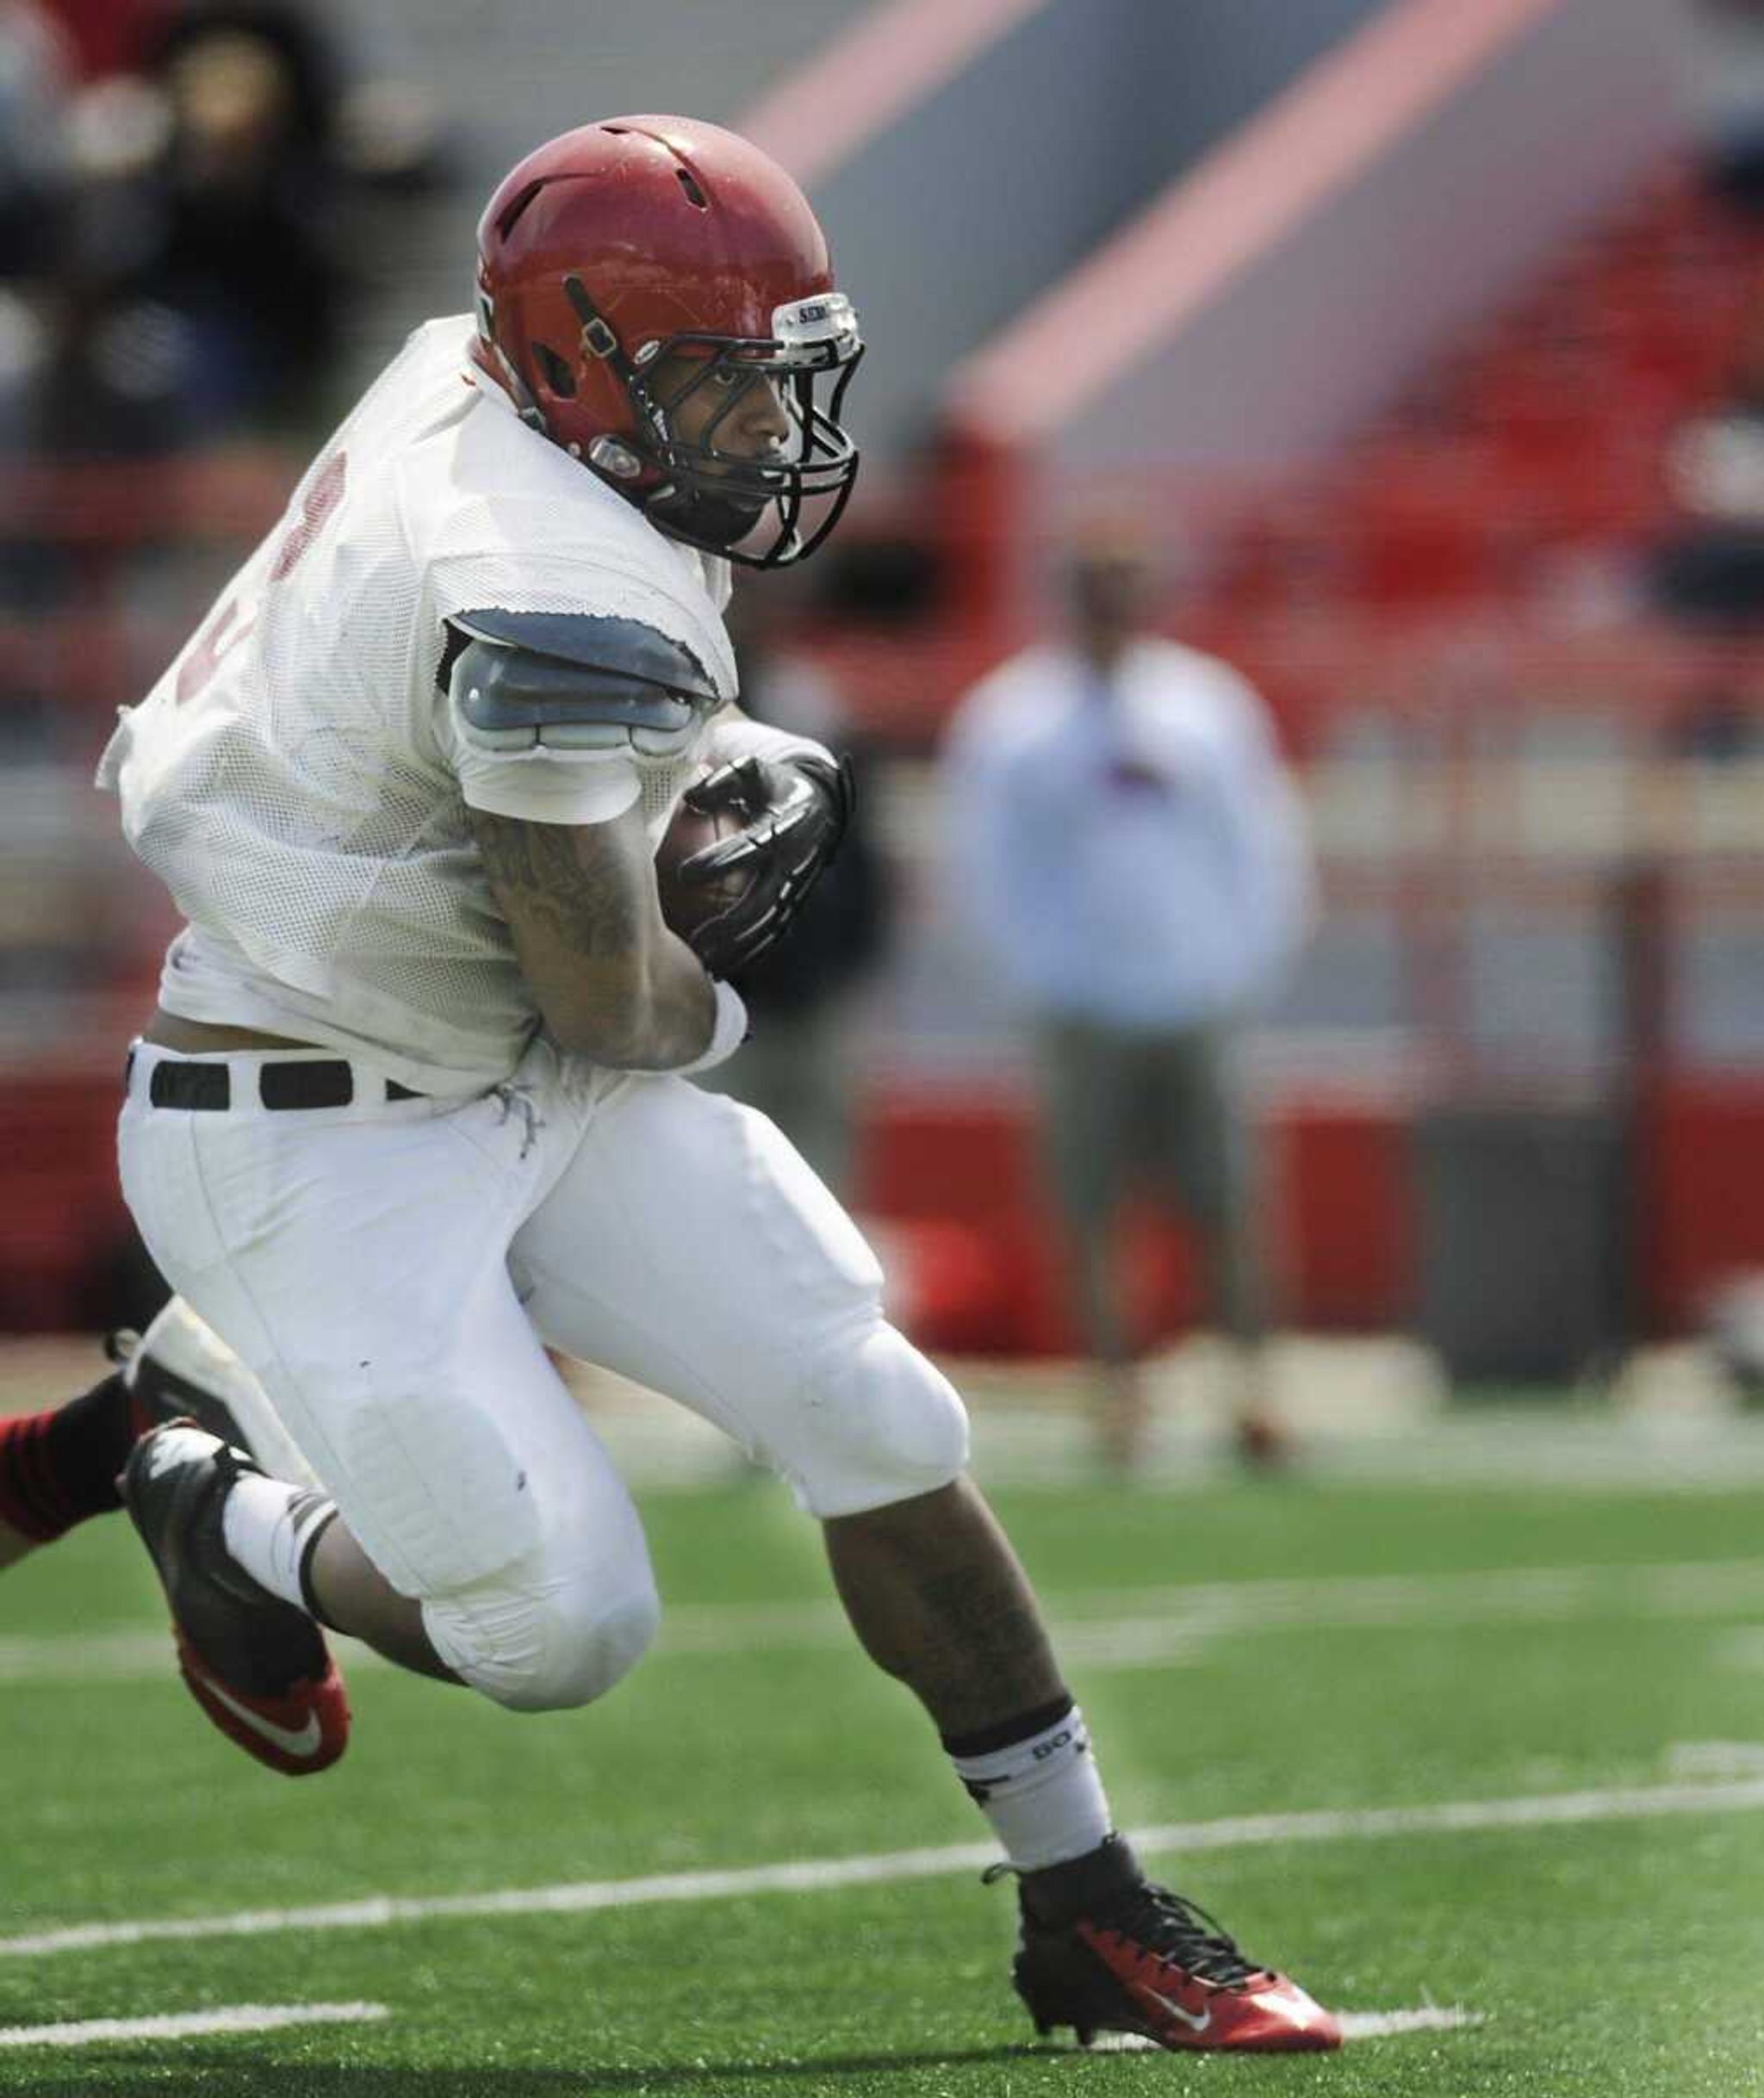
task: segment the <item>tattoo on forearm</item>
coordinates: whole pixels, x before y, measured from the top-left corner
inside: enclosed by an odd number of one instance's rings
[[[637,811],[603,824],[574,827],[500,817],[473,810],[473,831],[494,899],[506,922],[533,1001],[560,1044],[622,1069],[670,1069],[689,1062],[704,1050],[714,1027],[715,999],[709,979],[688,947],[669,934],[660,913],[647,835]]]
[[[502,817],[473,810],[473,829],[492,888],[499,897],[520,891],[527,915],[541,921],[562,943],[587,958],[629,953],[639,936],[641,920],[628,869],[613,840],[594,830]]]

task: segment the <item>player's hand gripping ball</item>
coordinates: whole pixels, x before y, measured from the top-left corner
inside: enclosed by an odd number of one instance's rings
[[[694,935],[742,900],[753,878],[751,867],[735,868],[711,880],[683,880],[680,872],[687,860],[742,831],[745,819],[740,809],[726,804],[700,810],[689,798],[692,789],[710,775],[713,767],[701,766],[680,801],[655,853],[657,884],[663,918],[670,929],[693,945]]]
[[[786,930],[843,834],[853,806],[849,768],[821,753],[808,751],[776,762],[752,755],[715,767],[687,789],[680,811],[658,853],[658,878],[664,916],[671,928],[686,940],[711,975],[728,978],[755,960]],[[691,822],[729,823],[698,850],[676,857],[674,845],[705,835],[688,827]]]

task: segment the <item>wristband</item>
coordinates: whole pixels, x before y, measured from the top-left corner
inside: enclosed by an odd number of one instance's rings
[[[688,1076],[711,1070],[727,1060],[742,1046],[749,1033],[746,1006],[732,985],[724,980],[715,980],[716,1015],[710,1042],[696,1059],[675,1069],[675,1075]]]

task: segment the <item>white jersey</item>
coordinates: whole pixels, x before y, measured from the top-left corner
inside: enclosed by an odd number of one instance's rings
[[[630,749],[492,753],[467,741],[437,680],[450,617],[477,610],[584,613],[639,619],[686,647],[728,699],[736,679],[720,610],[729,593],[728,564],[674,545],[594,475],[531,428],[469,366],[469,317],[433,320],[418,330],[314,462],[278,525],[238,574],[146,700],[125,714],[99,767],[99,784],[120,790],[126,835],[189,921],[168,954],[160,996],[166,1009],[193,1019],[264,1029],[371,1056],[403,1083],[428,1092],[473,1092],[508,1075],[539,1022],[472,841],[467,806],[566,823],[608,820],[639,801],[657,840],[699,754],[703,733],[662,762]]]

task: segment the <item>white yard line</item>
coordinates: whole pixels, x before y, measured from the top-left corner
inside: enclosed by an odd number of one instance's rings
[[[1338,2017],[1345,2041],[1386,2037],[1414,2032],[1458,2030],[1484,2023],[1483,2014],[1459,2008],[1428,2007],[1381,2013],[1338,2013]]]
[[[1711,1741],[1673,1743],[1668,1748],[1663,1764],[1667,1776],[1675,1781],[1719,1779],[1764,1776],[1764,1741]]]
[[[97,1681],[145,1681],[176,1679],[177,1664],[172,1636],[168,1625],[163,1621],[137,1627],[122,1627],[87,1634],[0,1636],[0,1685],[84,1685]],[[376,1653],[352,1642],[345,1642],[342,1648],[350,1670],[387,1666]]]
[[[372,1927],[446,1918],[591,1912],[662,1902],[685,1902],[771,1893],[806,1893],[981,1870],[998,1857],[990,1841],[873,1854],[436,1896],[376,1896],[326,1905],[72,1926],[0,1939],[0,1958],[21,1958],[152,1942]],[[1149,1853],[1194,1852],[1289,1843],[1463,1833],[1764,1809],[1764,1777],[1734,1782],[1634,1787],[1392,1808],[1325,1809],[1156,1826],[1132,1832],[1135,1845]]]
[[[1244,1631],[1553,1621],[1600,1615],[1668,1620],[1747,1613],[1764,1606],[1764,1559],[1483,1569],[1424,1575],[1354,1575],[1176,1584],[1056,1592],[1045,1598],[1063,1647],[1092,1636],[1104,1642],[1122,1630],[1154,1622],[1171,1636]],[[664,1616],[661,1654],[749,1651],[847,1643],[851,1633],[832,1601],[751,1605],[688,1605],[670,1607]]]
[[[373,2022],[389,2016],[387,2006],[369,2002],[300,2005],[243,2005],[197,2012],[0,2027],[0,2047],[71,2047],[106,2042],[184,2039],[219,2034],[268,2032],[300,2025]]]
[[[1764,1671],[1764,1630],[1754,1624],[1729,1632],[1720,1639],[1715,1649],[1717,1659],[1725,1666],[1749,1672]]]
[[[1227,1634],[1566,1622],[1589,1619],[1688,1621],[1764,1612],[1764,1559],[1481,1570],[1436,1575],[1341,1576],[1307,1580],[1260,1580],[1065,1592],[1048,1598],[1062,1654],[1068,1661],[1097,1668],[1170,1664],[1198,1655],[1207,1642]],[[686,1605],[666,1612],[658,1659],[847,1648],[852,1634],[831,1599],[756,1605]],[[170,1636],[157,1623],[81,1634],[0,1636],[0,1684],[152,1679],[170,1672]],[[377,1666],[377,1656],[351,1645],[350,1667]]]

